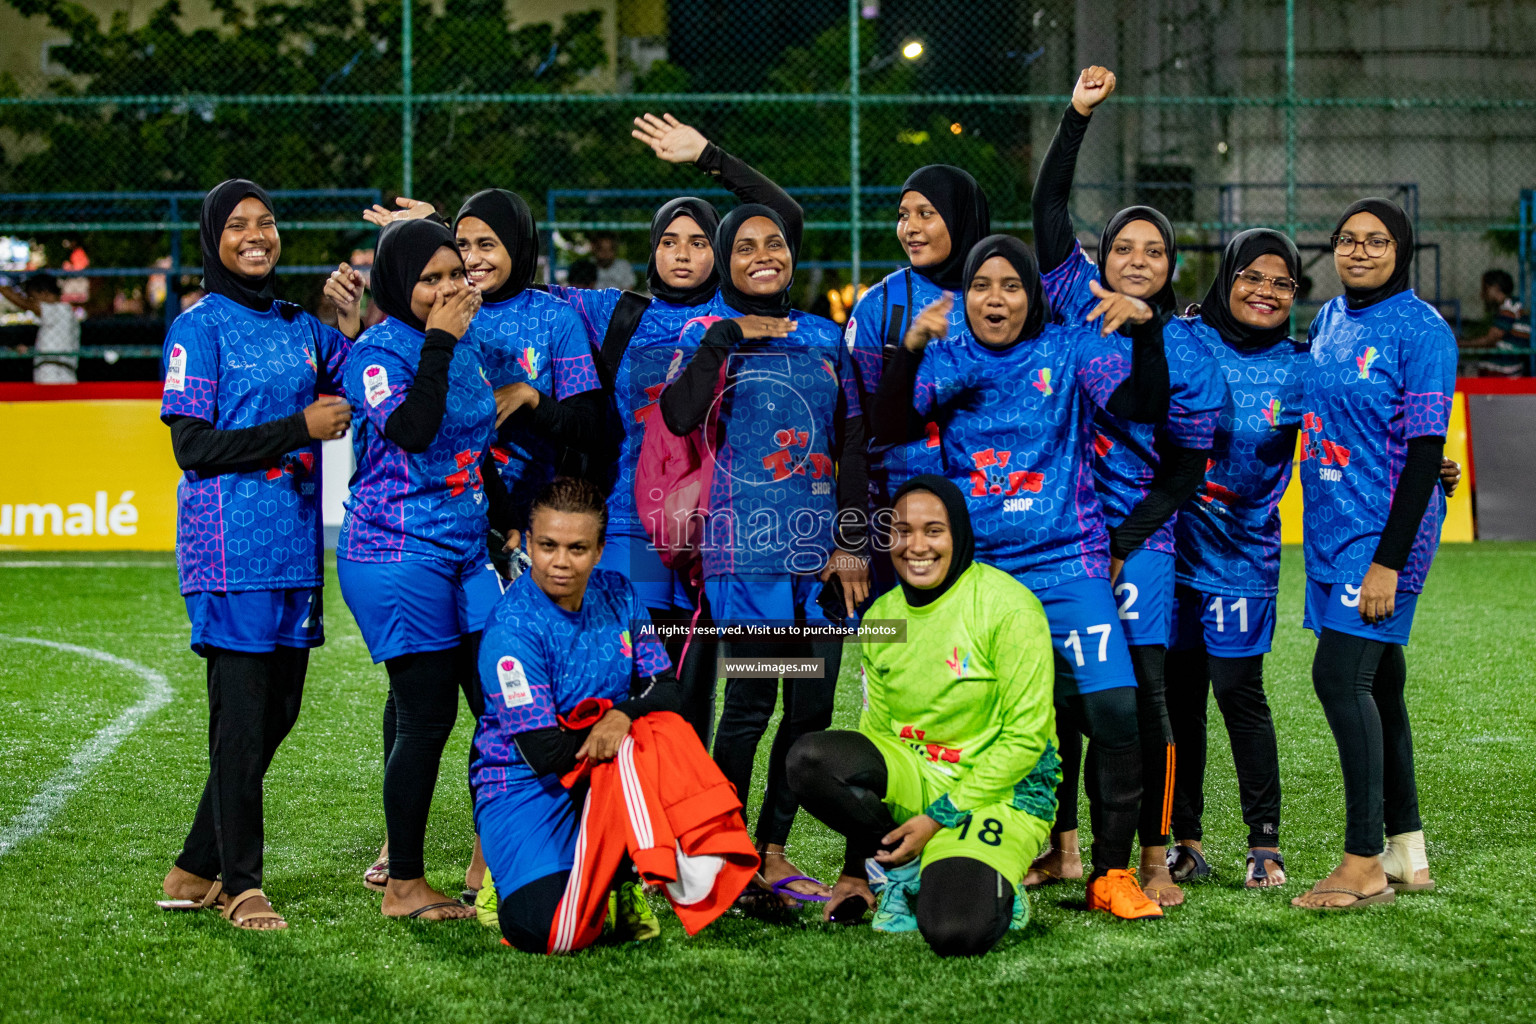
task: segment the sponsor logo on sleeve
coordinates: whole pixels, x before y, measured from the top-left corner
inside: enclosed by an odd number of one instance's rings
[[[850,316],[846,326],[843,338],[845,345],[850,353],[854,351],[856,343],[857,327],[857,323],[856,318]]]
[[[179,343],[173,345],[168,362],[168,368],[163,390],[185,391],[185,383],[187,355],[185,348]]]
[[[375,363],[366,367],[363,374],[365,398],[370,407],[376,407],[389,397],[390,391],[387,370],[382,366]]]
[[[516,658],[509,656],[502,656],[497,663],[497,675],[506,706],[510,708],[531,705],[533,701],[533,695],[522,666]]]

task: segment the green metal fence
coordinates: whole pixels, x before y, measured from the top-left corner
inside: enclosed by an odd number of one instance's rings
[[[762,0],[749,6],[696,0],[395,1],[280,0],[247,9],[231,0],[101,18],[69,0],[6,0],[16,25],[66,38],[47,52],[52,74],[18,69],[0,76],[0,192],[200,189],[236,173],[285,190],[372,188],[429,199],[447,208],[487,184],[518,189],[538,211],[569,190],[699,190],[710,184],[693,170],[661,163],[627,133],[634,114],[669,111],[790,187],[839,191],[842,200],[813,209],[801,285],[818,291],[854,278],[869,283],[898,260],[891,191],[918,165],[940,161],[968,167],[987,188],[997,224],[1027,235],[1032,176],[1083,64],[1102,63],[1116,70],[1120,88],[1095,117],[1080,163],[1073,210],[1088,240],[1117,206],[1151,199],[1171,214],[1190,253],[1177,283],[1182,296],[1199,297],[1214,262],[1208,250],[1239,228],[1261,224],[1286,228],[1305,246],[1318,300],[1338,290],[1323,244],[1339,209],[1366,190],[1413,189],[1425,262],[1448,316],[1480,317],[1477,281],[1486,266],[1515,267],[1518,194],[1536,175],[1536,7],[1527,0],[1346,4],[1282,0],[1035,0]],[[588,228],[619,225],[629,258],[642,263],[645,210],[618,198],[559,218],[558,243],[579,245]],[[171,249],[166,232],[92,238],[88,244],[123,266],[148,266]],[[369,236],[360,230],[308,235],[299,263],[342,258]],[[13,217],[4,229],[56,244],[58,222]]]

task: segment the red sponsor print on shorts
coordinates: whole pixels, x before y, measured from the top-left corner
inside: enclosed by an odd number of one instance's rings
[[[970,454],[976,468],[969,474],[972,485],[971,496],[1000,495],[1011,496],[1023,491],[1038,493],[1043,489],[1044,474],[1030,471],[1010,471],[1006,469],[1011,459],[1011,450],[986,449]]]

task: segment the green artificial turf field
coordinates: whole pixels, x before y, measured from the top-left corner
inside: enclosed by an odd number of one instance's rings
[[[1420,792],[1437,891],[1357,913],[1324,915],[1292,909],[1288,900],[1330,868],[1342,847],[1342,794],[1336,754],[1309,680],[1312,637],[1300,629],[1301,552],[1287,550],[1277,645],[1266,667],[1279,735],[1285,791],[1283,837],[1292,883],[1256,893],[1241,888],[1244,844],[1230,755],[1213,703],[1205,847],[1218,872],[1161,922],[1126,923],[1084,911],[1081,882],[1034,892],[1032,925],[980,960],[939,962],[917,937],[822,925],[811,910],[786,925],[729,915],[691,940],[665,912],[660,941],[548,959],[513,953],[475,923],[427,924],[385,920],[359,878],[381,840],[379,716],[384,694],[382,669],[373,667],[329,574],[329,642],[312,657],[303,715],[268,775],[266,890],[292,925],[287,933],[238,933],[212,913],[164,914],[153,905],[204,782],[206,710],[202,663],[188,650],[186,618],[169,555],[0,556],[0,802],[0,1020],[712,1021],[1063,1021],[1531,1021],[1536,949],[1536,892],[1528,881],[1536,849],[1536,614],[1536,545],[1486,544],[1444,547],[1420,605],[1409,664]],[[426,850],[431,882],[456,893],[470,849],[469,801],[463,771],[470,725],[463,714],[442,773]],[[802,814],[790,847],[801,867],[826,878],[841,860],[831,834]],[[856,677],[845,663],[836,724],[852,725],[859,701]],[[81,651],[15,642],[21,636],[93,649],[139,665],[99,660]],[[112,724],[136,725],[102,758]]]

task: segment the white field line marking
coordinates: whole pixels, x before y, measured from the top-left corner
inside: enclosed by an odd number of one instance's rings
[[[72,755],[68,764],[53,775],[25,807],[0,830],[0,857],[22,842],[43,830],[81,783],[150,715],[170,701],[172,688],[164,674],[133,661],[102,651],[72,644],[28,637],[0,636],[0,641],[37,645],[97,660],[137,675],[146,683],[144,697],[101,729]]]
[[[14,561],[0,560],[0,568],[24,569],[45,568],[175,568],[175,561],[109,561],[27,560],[18,560]]]

